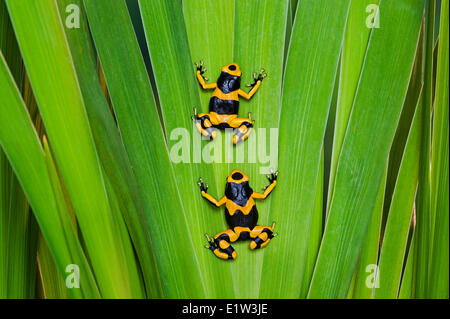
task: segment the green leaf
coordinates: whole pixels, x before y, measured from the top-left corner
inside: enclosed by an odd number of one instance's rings
[[[389,155],[389,161],[387,181],[385,196],[384,214],[383,223],[383,230],[387,219],[393,194],[395,190],[400,166],[402,162],[403,156],[407,141],[411,128],[414,115],[418,104],[419,96],[423,90],[423,56],[424,52],[423,48],[424,44],[424,28],[422,27],[420,32],[418,46],[414,64],[411,75],[407,94],[403,106],[402,111],[394,138],[392,144]]]
[[[416,298],[426,298],[429,278],[429,267],[430,253],[432,245],[432,230],[431,221],[433,218],[430,208],[430,194],[431,190],[430,179],[431,147],[431,121],[433,81],[433,59],[434,37],[435,0],[427,0],[425,4],[425,20],[424,25],[425,29],[423,73],[423,92],[422,97],[425,110],[422,120],[422,148],[420,153],[419,172],[419,180],[417,194],[417,247],[417,259],[416,257],[417,266],[415,292]]]
[[[279,160],[278,169],[280,173],[276,190],[271,201],[271,219],[277,222],[277,230],[279,235],[264,255],[260,297],[265,298],[299,298],[301,291],[301,286],[306,267],[308,244],[312,219],[323,141],[339,58],[349,5],[349,1],[308,1],[299,2],[290,45],[283,82],[283,94],[279,128]]]
[[[422,132],[421,121],[423,117],[423,103],[419,94],[419,100],[407,140],[400,167],[398,173],[397,179],[388,215],[383,239],[378,267],[379,283],[379,288],[375,289],[375,298],[390,299],[397,298],[400,288],[401,277],[406,254],[407,243],[416,193],[419,171],[419,159],[417,155],[420,152]]]
[[[37,240],[38,260],[40,283],[42,287],[42,297],[46,299],[65,299],[69,298],[69,294],[64,282],[63,278],[57,268],[47,244],[46,244],[45,240],[40,233]]]
[[[449,112],[449,21],[448,15],[449,7],[449,1],[443,1],[441,9],[438,61],[437,69],[436,92],[436,97],[434,107],[433,135],[431,175],[431,184],[432,188],[431,205],[432,213],[435,217],[433,248],[432,249],[430,268],[429,288],[427,297],[432,298],[449,298],[449,213]]]
[[[45,160],[48,173],[59,215],[58,218],[66,235],[68,244],[75,248],[75,253],[71,257],[75,260],[70,264],[66,264],[63,271],[58,274],[52,274],[54,278],[50,279],[43,277],[40,279],[44,281],[58,281],[68,277],[67,267],[70,265],[75,265],[79,267],[80,281],[80,287],[85,285],[81,280],[85,275],[89,282],[86,286],[87,292],[82,291],[88,296],[90,294],[97,299],[100,295],[92,272],[92,268],[88,263],[88,258],[81,252],[76,251],[79,249],[81,250],[82,243],[79,242],[77,237],[73,237],[72,232],[76,236],[78,231],[76,218],[65,188],[64,187],[60,174],[57,169],[51,150],[46,137],[44,135],[43,142],[43,146],[45,154]],[[73,291],[79,290],[77,289],[66,289],[65,293],[62,294],[74,295]],[[53,266],[46,264],[50,267],[45,271],[51,271]],[[59,287],[60,290],[64,290],[66,287]],[[46,250],[45,247],[37,247]],[[46,274],[41,274],[41,276],[45,276]],[[46,251],[42,251],[46,255]],[[39,269],[42,273],[42,268]],[[46,248],[49,247],[47,243]],[[60,257],[58,254],[56,258]],[[76,262],[78,259],[80,263]],[[43,256],[45,258],[48,256]]]
[[[56,160],[74,207],[89,254],[102,296],[107,297],[142,297],[142,287],[134,260],[125,258],[132,253],[131,240],[118,240],[117,234],[120,227],[112,215],[104,185],[96,151],[78,82],[57,7],[56,2],[48,0],[38,2],[27,0],[18,2],[8,0],[7,4],[25,64]]]
[[[351,282],[348,289],[347,294],[345,299],[352,299],[352,297],[354,294],[354,293],[356,286],[356,280],[359,272],[355,271],[352,276]]]
[[[400,299],[413,299],[414,297],[413,292],[414,294],[414,264],[415,264],[414,260],[416,257],[416,248],[415,250],[416,242],[416,236],[413,228],[412,231],[412,237],[410,245],[408,252],[406,266],[402,278],[401,285],[398,297]]]
[[[372,270],[369,265],[377,265],[379,254],[379,250],[381,235],[381,228],[383,212],[384,196],[386,184],[387,167],[378,191],[374,208],[363,245],[360,253],[358,265],[356,269],[356,278],[355,287],[352,295],[351,296],[356,299],[371,299],[373,296],[374,289],[366,285],[367,278]]]
[[[0,149],[0,257],[0,298],[34,298],[34,286],[36,275],[36,240],[37,228],[24,193],[6,157]]]
[[[320,164],[319,169],[316,186],[316,192],[314,204],[313,213],[310,231],[310,238],[308,242],[307,255],[306,253],[307,259],[304,275],[301,287],[302,288],[300,298],[306,298],[313,273],[315,264],[321,241],[322,237],[323,211],[323,206],[324,174],[324,154],[322,150],[322,155]]]
[[[337,165],[346,131],[362,69],[363,69],[364,59],[366,55],[367,44],[372,29],[367,27],[366,22],[368,18],[369,14],[365,9],[371,4],[379,3],[377,1],[367,0],[352,1],[350,5],[343,43],[340,70],[338,92],[338,102],[336,108],[336,117],[335,121],[329,182],[327,206],[329,208],[330,202],[333,192],[336,174]]]
[[[0,298],[34,298],[34,287],[36,275],[36,237],[37,231],[36,223],[30,211],[28,201],[6,156],[0,148]],[[6,6],[3,0],[0,0],[0,49],[3,53],[13,75],[21,88],[23,81],[23,65],[18,47],[8,15]]]
[[[423,1],[400,0],[395,2],[381,0],[379,9],[384,18],[382,27],[373,30],[366,55],[363,72],[362,72],[338,163],[333,195],[330,202],[328,218],[309,294],[309,298],[342,298],[346,296],[376,201],[387,158],[407,89],[415,54],[420,26],[420,18],[423,11]]]
[[[13,28],[10,21],[6,5],[5,0],[0,0],[0,49],[4,56],[12,75],[14,78],[20,91],[22,91],[23,87],[24,73],[24,68],[17,41],[14,34]]]

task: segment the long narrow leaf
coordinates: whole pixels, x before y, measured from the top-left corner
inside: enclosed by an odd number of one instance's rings
[[[402,277],[401,286],[398,297],[400,299],[414,299],[413,291],[414,293],[414,266],[415,262],[414,262],[416,250],[415,248],[416,242],[416,236],[413,232],[410,246],[407,257],[407,260],[404,272]]]
[[[328,193],[327,207],[329,208],[330,200],[333,193],[337,165],[353,104],[354,99],[363,65],[369,38],[372,29],[368,27],[367,22],[369,13],[365,10],[370,5],[375,4],[373,0],[351,1],[346,27],[344,41],[342,49],[342,54],[339,79],[338,96],[338,102],[336,108],[336,120],[334,129],[333,144]]]
[[[421,120],[423,116],[423,104],[419,96],[418,105],[416,110],[399,170],[397,179],[384,234],[378,268],[379,282],[380,287],[375,290],[375,298],[396,298],[400,288],[400,282],[403,269],[404,259],[406,255],[407,242],[411,221],[414,201],[416,194],[419,170],[419,163],[417,155],[420,151],[421,139]]]
[[[316,186],[316,192],[314,204],[313,213],[310,231],[310,237],[308,242],[307,255],[307,259],[306,266],[302,283],[301,290],[300,298],[306,298],[313,273],[316,260],[319,249],[322,236],[323,224],[323,211],[324,171],[324,155],[322,150],[322,156],[320,164],[319,169]]]
[[[354,291],[351,296],[356,299],[369,299],[373,297],[374,287],[367,285],[367,279],[371,274],[375,281],[374,268],[377,264],[379,253],[381,233],[381,228],[383,212],[384,196],[386,185],[387,168],[385,170],[384,176],[379,188],[374,209],[372,213],[372,217],[369,224],[364,243],[361,249],[358,266],[356,269],[357,274]]]
[[[41,233],[38,237],[37,244],[38,255],[37,255],[39,271],[40,282],[42,286],[42,297],[46,299],[64,299],[69,298],[69,294],[64,282],[63,278],[59,272],[55,263],[52,255]]]
[[[433,218],[431,214],[430,203],[431,190],[430,181],[431,145],[431,114],[432,110],[433,72],[434,25],[435,9],[435,0],[426,0],[425,7],[425,29],[423,73],[423,92],[422,97],[425,110],[422,120],[422,148],[420,153],[419,172],[419,180],[417,194],[417,247],[417,259],[415,260],[417,263],[415,294],[416,298],[425,298],[427,293],[427,289],[429,278],[429,267],[430,253],[432,245],[432,230],[431,221]]]
[[[449,298],[449,292],[449,208],[449,120],[449,47],[449,1],[442,1],[440,33],[439,40],[438,64],[434,120],[433,129],[433,147],[432,151],[433,157],[431,170],[432,176],[432,192],[431,205],[435,219],[433,248],[431,258],[428,297],[433,298]]]
[[[30,211],[28,202],[24,193],[5,154],[0,148],[0,298],[32,298],[34,294],[34,286],[36,274],[36,261],[34,257],[36,253],[36,223]],[[4,1],[0,0],[0,50],[4,55],[13,76],[21,90],[24,76],[23,71],[23,65],[19,50],[8,15],[7,9]]]

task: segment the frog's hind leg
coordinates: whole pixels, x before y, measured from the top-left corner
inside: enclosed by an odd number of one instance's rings
[[[205,235],[207,238],[210,245],[205,247],[209,249],[218,257],[222,259],[236,259],[237,254],[233,247],[232,247],[230,243],[235,241],[239,239],[239,237],[233,230],[229,229],[215,235],[213,239],[206,234]]]
[[[228,124],[233,128],[236,128],[236,131],[233,137],[233,144],[237,144],[242,141],[246,140],[249,136],[252,130],[254,122],[251,118],[251,113],[249,113],[249,117],[247,118],[235,118],[231,120]]]
[[[253,228],[250,233],[250,238],[254,238],[250,243],[250,247],[252,250],[265,247],[270,241],[273,237],[277,236],[277,233],[274,233],[273,231],[275,224],[275,222],[273,222],[272,226],[266,226],[258,225]]]
[[[192,118],[195,123],[197,129],[204,137],[215,139],[216,135],[216,133],[214,130],[213,125],[211,121],[210,114],[206,113],[203,113],[197,114],[197,111],[194,107],[194,115]]]

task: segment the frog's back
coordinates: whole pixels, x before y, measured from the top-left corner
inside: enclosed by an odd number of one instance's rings
[[[211,97],[209,105],[209,111],[214,112],[218,114],[238,114],[239,108],[239,100],[238,93],[240,86],[240,76],[231,75],[225,72],[222,72],[217,81],[217,87],[214,91]]]
[[[258,212],[256,206],[257,205],[253,205],[250,210],[249,214],[245,214],[240,210],[239,209],[235,210],[234,214],[232,216],[228,211],[226,207],[225,210],[225,216],[227,223],[231,229],[232,229],[236,227],[248,227],[248,228],[252,229],[257,225],[258,217]]]

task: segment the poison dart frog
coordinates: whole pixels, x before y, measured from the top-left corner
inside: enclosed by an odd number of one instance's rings
[[[205,235],[210,245],[204,247],[209,249],[218,257],[222,259],[236,259],[237,254],[230,243],[240,240],[252,239],[249,246],[252,250],[265,247],[273,237],[277,235],[274,231],[275,221],[271,226],[257,225],[258,217],[258,213],[254,199],[265,199],[272,191],[276,185],[278,173],[271,170],[271,174],[267,175],[270,184],[265,188],[263,193],[254,192],[249,185],[249,177],[240,170],[233,170],[227,178],[225,190],[225,196],[218,200],[207,193],[208,185],[203,183],[202,177],[198,182],[202,196],[217,207],[225,205],[225,217],[230,229],[224,231],[217,234],[211,239],[206,233]]]
[[[253,73],[254,83],[246,85],[253,88],[248,93],[240,89],[241,75],[242,73],[237,63],[232,63],[223,67],[220,75],[216,83],[205,83],[208,79],[203,76],[206,70],[202,61],[195,63],[197,69],[196,73],[196,77],[203,89],[214,89],[209,104],[209,113],[202,113],[198,114],[195,108],[193,119],[199,132],[205,137],[215,139],[216,133],[213,128],[223,129],[228,128],[235,128],[236,132],[233,137],[233,143],[236,144],[247,139],[251,132],[254,122],[251,118],[251,113],[248,114],[248,118],[238,118],[239,102],[239,95],[249,100],[256,92],[259,88],[263,80],[267,75],[262,68],[259,73]]]

